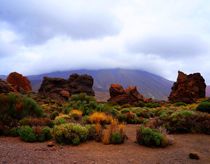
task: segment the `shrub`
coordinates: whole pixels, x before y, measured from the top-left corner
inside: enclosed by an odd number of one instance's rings
[[[9,136],[15,137],[19,136],[19,128],[13,127],[15,128],[11,128],[9,131]]]
[[[138,145],[139,144],[151,147],[164,147],[168,145],[169,145],[169,141],[166,135],[155,129],[153,129],[146,127],[140,126],[137,130],[136,137]]]
[[[21,127],[20,127],[19,131],[19,135],[21,139],[27,142],[35,142],[36,140],[36,136],[33,130],[30,126],[23,126]]]
[[[98,124],[96,123],[103,124],[109,124],[111,122],[112,118],[112,117],[102,112],[96,112],[92,114],[89,116],[89,121],[92,123]]]
[[[18,131],[19,135],[21,139],[27,142],[33,142],[37,141],[41,142],[49,140],[52,138],[51,131],[52,130],[48,127],[40,127],[42,126],[31,127],[27,125],[28,126],[21,126],[19,130]]]
[[[85,127],[78,124],[68,123],[67,124],[63,124],[55,126],[53,131],[54,137],[58,143],[64,144],[68,144],[77,145],[81,143],[82,142],[86,141],[88,137],[88,129]]]
[[[0,94],[0,111],[1,115],[0,116],[0,120],[5,124],[10,126],[8,127],[13,127],[17,126],[18,121],[16,120],[19,120],[25,117],[30,116],[34,117],[39,117],[43,115],[43,111],[33,99],[23,96],[11,93],[7,95]]]
[[[59,112],[57,111],[55,111],[50,114],[50,119],[53,120],[59,115]]]
[[[119,144],[123,143],[126,137],[125,132],[125,125],[121,124],[119,124],[117,120],[112,120],[111,124],[105,129],[104,129],[101,137],[102,137],[101,141],[105,144]]]
[[[154,102],[151,102],[143,104],[146,106],[144,107],[152,108],[156,108],[162,106],[158,103]]]
[[[120,144],[124,142],[123,136],[118,132],[115,132],[111,134],[111,143],[114,144]]]
[[[186,106],[187,104],[183,102],[177,102],[173,104],[175,105],[173,106],[178,106],[176,107],[182,106]]]
[[[80,120],[82,117],[82,112],[78,110],[74,109],[75,110],[71,110],[69,116],[70,114],[70,118],[71,117],[75,120]]]
[[[66,122],[70,121],[70,116],[69,116],[65,114],[60,114],[60,115],[56,117],[54,121],[53,121],[55,125],[58,125],[68,123]]]
[[[46,126],[53,127],[54,125],[54,124],[51,119],[47,118],[38,118],[26,117],[19,121],[20,125],[24,125],[35,126]]]
[[[48,127],[42,127],[36,126],[38,127],[34,127],[33,130],[36,135],[36,140],[40,142],[46,141],[51,139],[52,137],[51,133],[51,129]]]
[[[210,114],[210,102],[209,101],[205,101],[203,102],[202,102],[198,105],[197,110],[198,111],[205,112]]]

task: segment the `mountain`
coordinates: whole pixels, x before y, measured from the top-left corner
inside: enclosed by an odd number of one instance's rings
[[[41,82],[44,76],[53,77],[55,77],[68,78],[70,74],[76,73],[81,74],[88,74],[94,77],[94,89],[97,95],[98,93],[102,98],[104,94],[107,98],[110,84],[113,83],[119,83],[123,85],[125,87],[127,87],[131,85],[135,85],[137,86],[139,91],[146,97],[151,97],[157,99],[161,99],[166,100],[171,90],[172,82],[160,76],[144,71],[139,70],[117,69],[103,69],[99,70],[83,70],[65,71],[55,72],[38,75],[28,76],[32,84],[33,89],[37,91],[40,86]]]
[[[7,76],[3,75],[0,75],[0,79],[5,80]]]
[[[209,97],[210,97],[210,86],[207,86],[206,92],[206,96]]]

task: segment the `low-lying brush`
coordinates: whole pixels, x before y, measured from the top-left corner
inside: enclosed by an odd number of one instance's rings
[[[100,112],[96,112],[90,115],[88,120],[89,120],[90,123],[98,124],[96,123],[102,124],[102,125],[111,123],[112,119],[113,119],[112,116],[105,114],[107,113]]]
[[[88,138],[88,133],[89,135],[88,129],[84,126],[78,125],[80,124],[66,123],[68,124],[63,124],[55,126],[53,130],[53,134],[56,141],[61,144],[67,144],[78,145],[82,142],[85,142]]]
[[[156,129],[152,129],[148,127],[140,126],[137,130],[136,137],[137,143],[143,145],[151,147],[165,147],[169,145],[170,143],[170,142],[166,134],[162,133]]]

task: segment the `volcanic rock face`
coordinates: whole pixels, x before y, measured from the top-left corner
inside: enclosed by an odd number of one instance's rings
[[[72,94],[85,93],[88,95],[94,96],[94,92],[92,88],[93,86],[93,79],[91,76],[87,75],[82,75],[74,74],[70,76],[68,80],[60,78],[54,78],[44,77],[41,86],[39,90],[39,93],[45,96],[47,96],[54,99],[61,100],[67,100]]]
[[[7,78],[7,82],[12,85],[15,89],[17,91],[22,93],[23,91],[23,93],[32,91],[32,88],[30,82],[27,77],[24,76],[16,72],[12,72],[12,74],[11,72]]]
[[[10,84],[0,79],[0,93],[5,93],[14,92],[15,90]]]
[[[192,103],[196,101],[197,99],[206,97],[205,96],[205,92],[206,86],[204,78],[202,77],[200,73],[196,73],[188,75],[184,74],[183,72],[179,71],[178,74],[177,82],[175,82],[172,88],[172,90],[169,97],[169,101],[174,102],[179,102]]]
[[[111,86],[109,90],[110,94],[110,99],[108,100],[109,102],[116,103],[121,105],[126,104],[133,104],[139,101],[144,101],[144,97],[138,92],[137,88],[132,86],[127,88],[128,89],[124,89],[120,84],[111,84]]]

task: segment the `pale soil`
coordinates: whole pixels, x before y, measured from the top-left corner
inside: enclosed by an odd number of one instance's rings
[[[4,164],[11,163],[23,164],[24,163],[38,163],[36,164],[45,163],[80,163],[84,164],[105,163],[111,163],[115,164],[119,163],[126,164],[132,163],[147,164],[163,164],[192,164],[190,163],[210,164],[210,136],[198,134],[173,135],[175,140],[175,144],[166,148],[148,148],[134,143],[135,139],[135,134],[136,126],[129,125],[127,129],[128,140],[124,144],[120,145],[105,145],[93,141],[82,144],[76,147],[72,146],[61,146],[57,145],[51,148],[47,147],[47,142],[43,143],[26,143],[22,141],[18,138],[4,137],[0,137],[0,163]],[[200,160],[191,160],[188,156],[190,152],[197,152],[200,157]]]

